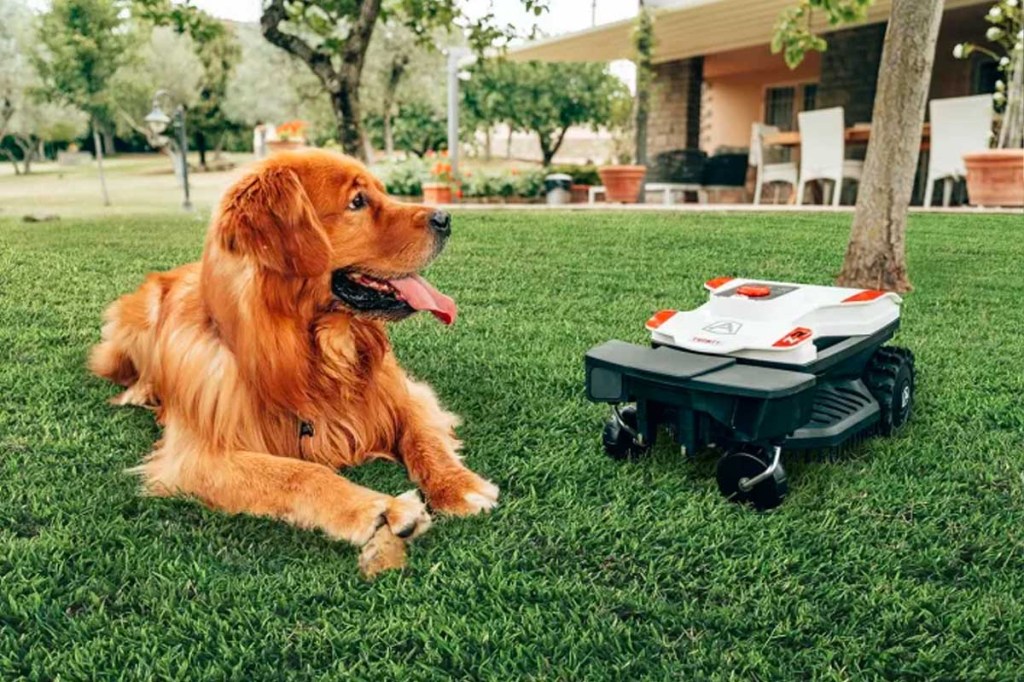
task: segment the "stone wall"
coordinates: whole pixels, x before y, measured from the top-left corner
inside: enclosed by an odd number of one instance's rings
[[[886,24],[877,24],[829,33],[826,37],[829,46],[822,56],[820,83],[817,94],[816,108],[844,107],[846,126],[871,121]]]
[[[703,68],[703,58],[698,57],[689,59],[673,61],[655,65],[655,75],[652,92],[651,107],[648,123],[648,159],[652,164],[657,154],[671,150],[699,147],[700,133],[701,88]]]

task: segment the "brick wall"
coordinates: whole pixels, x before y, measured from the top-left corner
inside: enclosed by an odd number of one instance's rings
[[[835,32],[827,35],[828,48],[822,56],[820,84],[817,95],[817,108],[844,107],[846,126],[871,121],[877,79],[886,25],[878,24]]]
[[[651,109],[648,122],[648,159],[652,164],[657,154],[670,150],[699,147],[700,132],[701,87],[703,68],[703,58],[698,57],[689,59],[673,61],[655,65],[655,75],[652,92]]]

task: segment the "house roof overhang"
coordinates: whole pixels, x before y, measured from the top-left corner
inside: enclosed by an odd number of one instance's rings
[[[781,12],[794,4],[793,0],[687,0],[678,6],[655,10],[655,64],[770,43],[776,22]],[[633,20],[624,20],[585,30],[536,41],[509,49],[509,58],[518,61],[608,61],[633,58],[632,44]],[[885,22],[889,15],[894,0],[878,0],[869,8],[866,20],[839,28]],[[989,0],[945,0],[945,10],[974,5],[987,5]],[[839,29],[828,25],[819,11],[814,18],[813,27],[816,32],[825,33]]]

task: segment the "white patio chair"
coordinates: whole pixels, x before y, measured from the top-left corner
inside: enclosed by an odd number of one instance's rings
[[[751,137],[749,157],[749,165],[756,167],[756,180],[753,203],[755,205],[760,205],[763,186],[767,184],[784,183],[796,187],[798,180],[797,166],[794,162],[776,163],[765,163],[764,137],[778,133],[780,128],[759,123],[753,123],[751,129]],[[778,189],[776,185],[775,201],[778,202]]]
[[[967,175],[962,154],[988,149],[993,115],[991,94],[932,100],[930,104],[930,148],[924,206],[931,206],[934,187],[936,180],[943,180],[943,206],[949,206],[954,181]]]
[[[820,180],[830,180],[833,184],[831,202],[833,206],[839,206],[843,181],[847,178],[859,181],[863,168],[863,161],[845,160],[844,112],[841,107],[827,109],[801,112],[798,115],[801,142],[800,176],[797,191],[797,204],[802,206],[805,187],[809,181]],[[825,203],[829,203],[826,194]]]

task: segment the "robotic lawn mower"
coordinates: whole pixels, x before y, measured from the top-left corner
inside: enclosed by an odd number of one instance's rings
[[[607,455],[617,459],[634,459],[646,453],[654,443],[659,424],[667,426],[686,453],[692,455],[714,444],[724,452],[717,465],[718,489],[730,500],[752,504],[757,509],[771,509],[782,503],[789,489],[781,462],[782,450],[833,451],[855,438],[873,433],[890,436],[908,422],[914,399],[915,377],[913,354],[908,349],[886,345],[899,327],[901,297],[887,292],[719,277],[706,283],[710,301],[693,311],[664,310],[647,321],[652,343],[650,348],[613,340],[590,349],[585,358],[587,396],[591,401],[611,404],[612,414],[604,429],[603,440]]]

